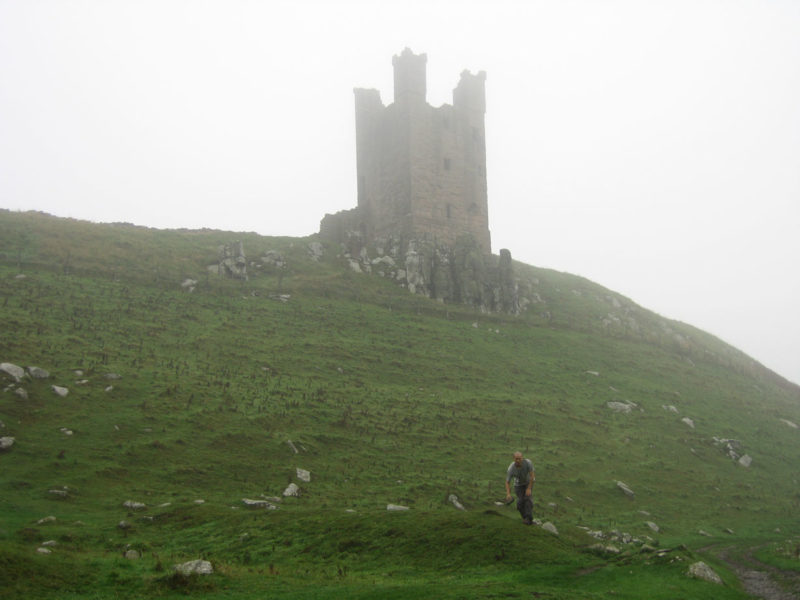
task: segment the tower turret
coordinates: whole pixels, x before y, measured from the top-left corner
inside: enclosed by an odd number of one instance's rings
[[[459,82],[457,86],[453,91],[453,106],[458,109],[474,110],[484,115],[486,111],[485,94],[485,87],[486,75],[485,71],[481,71],[474,75],[467,70],[461,73]]]
[[[394,69],[394,99],[395,103],[411,100],[424,103],[426,99],[426,72],[427,54],[415,55],[409,48],[405,48],[401,54],[394,56],[392,62]]]

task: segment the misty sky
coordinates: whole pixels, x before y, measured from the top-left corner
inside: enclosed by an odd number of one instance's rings
[[[516,260],[585,276],[666,317],[685,321],[720,337],[786,377],[800,384],[800,282],[800,2],[795,0],[535,1],[332,2],[215,0],[0,0],[0,207],[105,222],[121,221],[161,228],[210,228],[300,237],[317,231],[323,214],[356,206],[353,87],[377,87],[386,105],[392,101],[392,56],[407,47],[428,54],[428,101],[435,106],[450,102],[461,70],[487,71],[486,137],[490,227],[494,252],[507,247]]]

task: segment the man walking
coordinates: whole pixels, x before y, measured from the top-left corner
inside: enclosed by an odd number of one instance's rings
[[[506,502],[511,502],[510,480],[515,477],[515,491],[517,498],[517,508],[521,515],[524,523],[528,525],[532,524],[532,487],[535,480],[535,471],[532,463],[529,459],[523,458],[522,452],[515,452],[513,456],[513,461],[508,468],[505,482],[506,496]]]

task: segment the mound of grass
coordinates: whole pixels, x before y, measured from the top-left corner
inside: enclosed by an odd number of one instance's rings
[[[414,296],[384,279],[351,273],[332,247],[318,263],[309,256],[306,240],[211,231],[158,231],[126,225],[97,225],[35,214],[0,211],[0,309],[6,332],[0,339],[0,361],[48,369],[49,379],[2,380],[0,419],[16,445],[0,456],[0,538],[3,542],[1,586],[19,596],[98,597],[372,597],[742,598],[731,573],[715,564],[729,585],[722,588],[684,576],[695,550],[718,541],[761,539],[777,543],[797,534],[799,433],[786,422],[800,423],[799,389],[709,335],[646,311],[604,288],[574,276],[517,264],[519,276],[533,278],[548,314],[532,309],[522,316],[488,315]],[[512,451],[520,449],[536,464],[535,516],[558,526],[559,536],[521,524],[513,507],[496,506]],[[249,281],[232,281],[208,275],[219,245],[242,239],[251,264]],[[212,561],[216,573],[207,577],[174,575],[172,565],[199,557]],[[278,497],[275,511],[246,509],[242,498]],[[730,459],[723,438],[754,459],[749,469]],[[258,259],[270,251],[282,254],[287,266],[278,268]],[[289,483],[300,485],[300,497],[281,498]],[[628,319],[603,323],[609,312],[623,311]],[[455,493],[467,510],[458,512],[447,499]],[[52,554],[37,554],[37,547],[52,539]],[[633,499],[619,491],[618,480],[635,490]],[[187,277],[198,281],[192,293],[180,285]],[[311,482],[298,480],[297,468],[311,471]],[[404,513],[387,512],[389,503],[408,506]],[[608,408],[613,402],[632,406],[627,413]],[[53,393],[53,384],[70,389],[66,398]],[[128,500],[147,505],[139,511],[124,507]],[[619,554],[590,548],[616,544]],[[137,561],[123,557],[129,549],[141,554]]]

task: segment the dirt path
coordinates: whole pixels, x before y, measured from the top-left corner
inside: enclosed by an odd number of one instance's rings
[[[749,548],[743,551],[733,547],[711,547],[703,549],[716,556],[734,570],[747,593],[764,600],[800,600],[800,572],[783,570],[764,563],[755,558],[753,554],[759,547]]]

